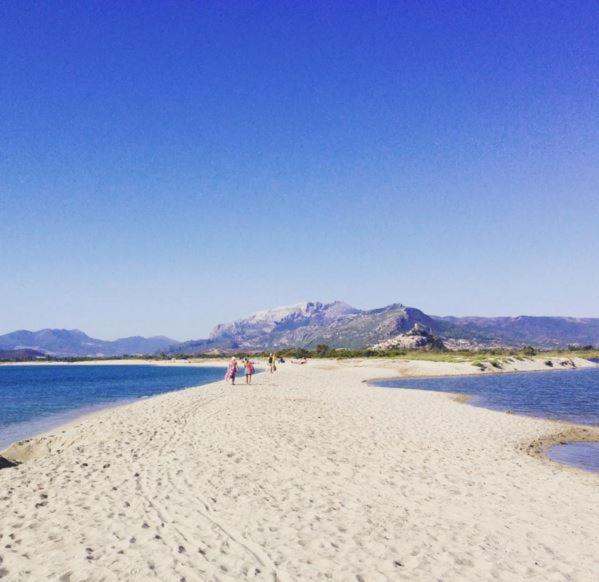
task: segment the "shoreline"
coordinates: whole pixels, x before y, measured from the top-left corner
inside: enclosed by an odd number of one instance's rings
[[[579,467],[551,459],[548,453],[550,449],[556,446],[581,442],[594,443],[599,443],[599,427],[594,427],[569,423],[565,423],[568,425],[550,434],[526,443],[522,443],[519,449],[536,458],[559,466],[578,471],[599,475],[599,472]],[[564,424],[561,420],[556,422]]]
[[[404,380],[418,380],[467,377],[476,376],[516,375],[522,374],[526,374],[558,372],[573,372],[579,370],[584,370],[595,367],[599,367],[599,363],[588,360],[582,360],[588,364],[571,367],[560,367],[562,368],[548,367],[544,368],[538,367],[521,370],[492,370],[451,373],[445,373],[421,375],[413,375],[399,376],[395,378],[384,377],[376,378],[369,380],[364,380],[364,383],[372,384],[378,381],[387,381],[391,379]],[[411,360],[412,363],[417,361]]]
[[[520,443],[518,449],[538,459],[571,469],[595,474],[599,474],[596,470],[586,469],[552,459],[548,453],[555,446],[582,442],[599,443],[599,427],[570,421],[543,416],[495,409],[491,407],[474,405],[470,402],[476,395],[471,393],[463,392],[448,392],[433,390],[426,390],[449,398],[461,404],[525,418],[539,419],[559,425],[565,425],[553,433],[530,442]],[[409,376],[397,377],[397,380],[434,379],[476,376],[488,374],[525,374],[539,372],[571,372],[581,369],[586,369],[599,366],[596,362],[588,361],[592,366],[587,365],[574,368],[558,368],[552,367],[523,371],[513,371],[479,372],[459,374],[450,374],[423,376]],[[392,380],[395,378],[382,377],[363,381],[369,386],[381,389],[392,389],[385,386],[378,386],[375,382]],[[416,387],[401,388],[397,389],[414,390],[420,390]]]
[[[99,412],[27,444],[31,461],[0,472],[0,507],[7,544],[0,551],[9,579],[58,578],[75,571],[79,579],[181,579],[313,579],[322,574],[339,579],[373,578],[499,580],[564,578],[586,581],[599,566],[595,550],[599,528],[599,498],[596,475],[548,460],[542,462],[520,447],[568,429],[559,422],[457,404],[449,393],[415,390],[380,390],[364,384],[365,379],[397,377],[397,368],[368,363],[319,360],[302,366],[282,365],[275,375],[259,374],[251,387],[218,382],[162,394]]]
[[[4,454],[15,445],[28,442],[38,438],[44,437],[94,415],[134,403],[140,400],[162,396],[158,395],[142,396],[126,401],[116,401],[99,406],[98,410],[74,409],[65,411],[64,415],[80,410],[84,412],[75,415],[67,421],[54,424],[43,430],[10,442],[7,446],[0,448],[0,470],[2,466],[2,460],[20,463],[25,461],[7,458]],[[142,359],[136,360],[92,360],[80,362],[1,362],[0,365],[19,366],[61,365],[72,366],[115,365],[152,365],[165,367],[184,366],[203,367],[226,366],[228,359],[224,358],[211,358],[204,361],[159,361]],[[486,370],[475,369],[457,373],[446,373],[426,375],[416,374],[397,377],[406,380],[434,378],[507,374],[524,374],[536,372],[564,372],[593,367],[599,367],[599,363],[575,357],[577,367],[552,367],[540,368],[541,362],[539,358],[530,358],[538,367],[521,370],[490,369]],[[477,407],[499,412],[565,424],[576,429],[582,429],[581,435],[588,426],[567,421],[540,416],[521,414],[484,407]],[[537,444],[531,448],[538,455],[556,463],[548,457],[547,452],[554,445],[561,444],[562,434],[555,435],[555,442],[549,438],[543,445]],[[460,403],[467,404],[476,395],[459,392],[451,393],[429,390],[429,392],[445,395]],[[416,366],[420,363],[449,364],[453,363],[424,360],[390,360],[394,362],[401,362]],[[362,380],[364,384],[377,388],[387,388],[375,385],[378,380],[393,380],[386,376],[378,378]],[[161,394],[194,388],[200,388],[206,385],[201,385],[172,390]],[[599,442],[599,434],[594,438],[580,442]],[[317,364],[328,359],[313,359],[312,363]],[[385,362],[389,359],[368,358],[372,359]],[[342,361],[351,364],[354,360],[348,359]],[[41,417],[27,422],[42,421]],[[563,360],[567,358],[553,358],[553,360]],[[575,429],[571,434],[578,434]],[[361,357],[357,361],[364,362]],[[576,467],[564,465],[575,469]],[[575,440],[567,442],[579,442]]]
[[[128,398],[120,399],[102,404],[90,405],[78,408],[72,409],[46,416],[36,417],[32,419],[6,426],[14,427],[15,432],[19,433],[19,427],[35,425],[39,424],[40,428],[33,428],[31,432],[25,430],[22,435],[8,442],[0,441],[0,458],[2,458],[2,453],[16,443],[29,441],[36,438],[50,434],[92,415],[104,412],[120,406],[125,406],[143,399],[144,397]]]
[[[8,458],[4,454],[14,446],[24,444],[36,439],[48,436],[94,416],[147,399],[177,391],[193,388],[200,388],[205,385],[199,385],[173,389],[159,394],[122,398],[110,402],[91,404],[80,408],[70,409],[51,415],[38,417],[14,424],[15,427],[38,424],[43,425],[45,420],[49,423],[40,430],[36,429],[29,434],[25,434],[7,443],[0,442],[0,469],[6,467],[5,462],[14,463],[15,461],[19,464],[24,461]],[[11,366],[67,365],[150,365],[148,360],[124,360],[116,363],[101,361],[79,362],[58,362],[48,363],[36,362],[24,363],[16,362],[7,364]],[[205,367],[224,367],[226,363],[216,360],[210,360],[205,362],[195,363],[165,363],[159,362],[154,365],[169,367],[180,366]]]
[[[189,361],[155,360],[140,358],[138,359],[122,359],[108,360],[100,359],[96,360],[70,361],[5,361],[0,362],[0,366],[79,366],[114,365],[150,365],[171,367],[180,366],[184,367],[195,366],[195,367],[225,365],[229,358],[211,358],[195,362]]]

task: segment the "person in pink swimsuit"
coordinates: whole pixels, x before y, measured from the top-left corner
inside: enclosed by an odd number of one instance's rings
[[[237,360],[233,357],[232,357],[229,363],[227,371],[224,377],[225,381],[231,380],[231,384],[234,385],[237,372]]]

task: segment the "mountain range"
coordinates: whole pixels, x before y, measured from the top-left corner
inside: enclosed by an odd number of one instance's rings
[[[168,348],[175,348],[179,342],[175,340],[162,336],[146,338],[139,336],[135,336],[109,341],[101,340],[92,338],[80,330],[52,329],[45,329],[38,331],[20,330],[0,336],[0,350],[4,352],[12,351],[33,350],[40,353],[55,356],[109,356],[153,354]]]
[[[312,348],[319,344],[326,344],[333,348],[363,348],[377,345],[407,333],[416,326],[432,335],[449,348],[519,347],[556,348],[569,346],[599,345],[599,318],[547,317],[522,316],[516,317],[444,317],[428,315],[421,310],[398,303],[377,309],[361,310],[340,301],[330,303],[308,302],[256,312],[248,317],[216,326],[208,338],[181,342],[162,336],[146,338],[137,336],[107,341],[92,338],[78,330],[45,329],[35,332],[22,330],[0,336],[0,350],[6,354],[12,350],[30,350],[54,356],[98,356],[149,355],[163,352],[171,354],[194,354],[239,351],[255,351],[295,347]]]
[[[258,312],[246,318],[216,326],[207,339],[184,342],[168,351],[172,353],[203,353],[213,351],[242,350],[246,351],[292,347],[312,348],[319,344],[325,344],[335,348],[362,348],[371,346],[406,333],[417,325],[438,337],[450,348],[512,347],[531,346],[542,348],[554,348],[572,345],[599,345],[599,318],[543,317],[524,316],[514,317],[448,317],[430,316],[418,309],[398,303],[372,310],[361,310],[339,301],[330,303],[308,302]]]

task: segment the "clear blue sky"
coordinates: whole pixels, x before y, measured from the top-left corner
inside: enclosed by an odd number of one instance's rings
[[[213,325],[264,308],[305,300],[344,300],[364,309],[399,301],[433,314],[519,315],[528,314],[599,316],[599,13],[596,2],[270,2],[145,2],[1,2],[0,13],[0,333],[22,328],[78,327],[101,339],[136,334],[166,334],[179,339],[204,337]]]

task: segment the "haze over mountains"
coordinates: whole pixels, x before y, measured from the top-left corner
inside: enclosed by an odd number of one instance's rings
[[[543,317],[524,316],[514,317],[449,317],[430,316],[420,310],[397,303],[379,309],[361,310],[339,301],[330,303],[308,302],[257,312],[248,317],[229,323],[217,325],[207,339],[179,342],[163,336],[147,338],[136,336],[110,341],[95,339],[78,330],[47,329],[34,332],[21,330],[0,336],[0,351],[29,350],[56,356],[97,356],[148,355],[164,352],[172,354],[193,354],[234,351],[254,351],[293,347],[312,348],[321,343],[336,348],[364,348],[390,340],[413,329],[417,325],[441,340],[449,348],[473,348],[502,346],[519,347],[528,345],[540,348],[553,348],[571,346],[599,345],[599,318]]]
[[[159,336],[148,338],[135,336],[109,341],[94,339],[79,330],[51,329],[45,329],[34,332],[25,330],[17,331],[0,336],[0,350],[5,352],[12,351],[32,350],[44,354],[56,356],[116,356],[128,354],[153,354],[167,348],[176,346],[179,342],[170,338]]]

